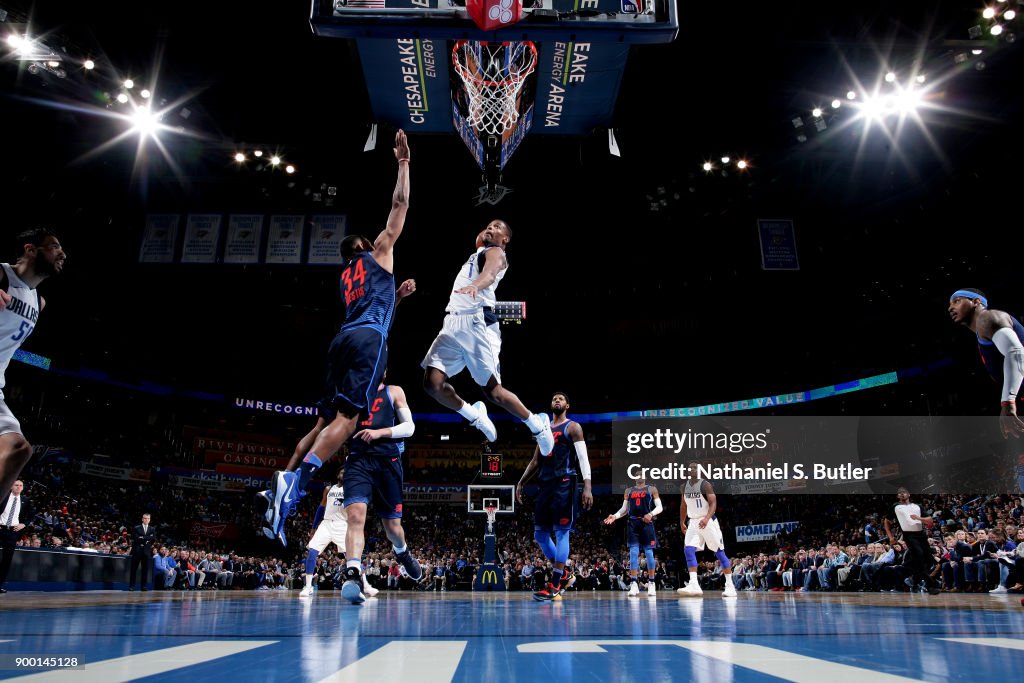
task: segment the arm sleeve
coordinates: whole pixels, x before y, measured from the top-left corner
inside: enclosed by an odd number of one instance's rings
[[[412,436],[415,431],[415,424],[412,417],[412,413],[407,406],[406,407],[398,408],[396,412],[400,422],[391,428],[392,435],[391,438],[407,438]]]
[[[663,508],[660,496],[654,499],[654,509],[649,513],[653,516],[658,516],[663,510]]]
[[[622,507],[617,511],[614,514],[615,519],[618,519],[627,515],[628,511],[628,502],[625,500],[623,500]]]
[[[998,330],[992,335],[992,340],[996,347],[1004,356],[1004,381],[1001,401],[1015,402],[1024,374],[1024,347],[1012,328],[1006,327]]]
[[[587,446],[585,441],[581,440],[573,443],[579,463],[580,476],[584,481],[591,480],[591,469],[588,456]]]

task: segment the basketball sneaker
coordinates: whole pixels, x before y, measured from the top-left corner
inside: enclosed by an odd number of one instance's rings
[[[295,472],[279,471],[274,473],[272,480],[270,501],[270,508],[267,513],[268,517],[268,527],[275,532],[276,537],[286,546],[286,541],[284,533],[284,523],[297,499],[295,492],[297,477]]]
[[[407,548],[404,552],[396,554],[395,556],[405,569],[409,577],[415,582],[419,582],[423,577],[423,572],[421,567],[415,558],[411,554]]]
[[[469,424],[481,431],[485,437],[489,442],[494,442],[497,437],[496,429],[492,421],[488,418],[486,406],[483,401],[478,401],[471,406],[478,412],[478,418]]]
[[[723,597],[737,597],[737,591],[735,585],[731,579],[731,575],[726,577],[726,583],[725,588],[723,592]]]
[[[361,590],[362,577],[360,570],[356,567],[346,567],[344,574],[345,581],[342,587],[342,597],[354,604],[360,604],[365,602],[365,597]]]
[[[630,585],[627,595],[630,597],[635,597],[639,595],[639,587],[636,581],[632,581]]]
[[[533,599],[540,602],[549,601],[560,599],[561,590],[549,582],[548,582],[544,588],[538,591],[533,594]]]
[[[677,594],[686,597],[693,597],[702,596],[703,592],[699,585],[696,581],[691,581],[684,587],[677,589]]]
[[[656,597],[657,594],[656,589],[656,584],[652,579],[647,586],[647,591],[648,597]]]
[[[363,575],[362,580],[362,591],[367,598],[372,598],[376,596],[379,592],[379,590],[371,586],[366,579],[365,575]]]
[[[271,504],[271,492],[268,488],[268,490],[261,491],[255,495],[255,504],[257,512],[265,519],[267,524],[271,523],[268,517]]]
[[[533,437],[536,441],[542,456],[547,456],[551,453],[554,443],[554,438],[550,424],[550,417],[545,413],[541,413],[537,415],[542,425],[542,429],[534,434]]]
[[[312,586],[306,586],[299,592],[299,597],[302,598],[312,597],[314,590]]]

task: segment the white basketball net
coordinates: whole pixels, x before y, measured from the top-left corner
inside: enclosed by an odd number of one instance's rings
[[[488,524],[493,524],[496,518],[497,508],[492,506],[485,507],[485,510]]]
[[[506,42],[502,43],[470,41],[458,41],[453,50],[453,63],[455,71],[463,81],[468,99],[468,122],[474,127],[491,135],[500,135],[512,127],[519,118],[518,96],[527,78],[533,71],[537,62],[536,46],[531,42]]]

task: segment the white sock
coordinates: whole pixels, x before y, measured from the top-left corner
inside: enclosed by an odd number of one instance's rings
[[[407,551],[407,545],[403,545],[400,549],[397,545],[396,547],[393,543],[393,551],[395,555],[400,554]]]
[[[689,573],[689,578],[690,582],[694,582],[695,586],[696,585],[697,577],[697,573],[692,571],[690,572]]]
[[[305,587],[307,588],[311,588],[312,586],[313,575],[309,574],[305,575]]]
[[[460,415],[470,422],[475,422],[479,416],[479,412],[474,407],[467,403],[463,402],[462,407],[457,410]]]
[[[521,421],[535,434],[539,433],[543,429],[543,425],[537,415],[532,413],[527,417]]]
[[[346,560],[346,567],[354,567],[361,570],[361,562],[358,559],[354,560]]]

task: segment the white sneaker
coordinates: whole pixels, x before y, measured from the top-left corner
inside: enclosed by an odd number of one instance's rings
[[[314,590],[312,586],[306,586],[299,592],[299,597],[302,598],[312,597]]]
[[[366,581],[364,576],[363,585],[363,589],[362,591],[367,598],[371,598],[376,596],[379,592],[379,590],[373,587]]]
[[[634,597],[639,595],[639,588],[637,582],[633,581],[630,585],[629,590],[627,594],[630,597]]]
[[[537,416],[542,424],[542,429],[533,435],[536,441],[542,456],[548,456],[553,449],[554,439],[550,424],[550,418],[546,413],[542,413]]]
[[[733,582],[730,577],[726,577],[726,584],[725,589],[723,592],[723,597],[737,597],[737,591]]]
[[[703,592],[699,585],[696,581],[691,581],[684,587],[677,589],[677,594],[687,597],[703,596]]]
[[[652,581],[648,583],[647,589],[647,593],[649,597],[656,597],[657,593],[656,592],[656,584]]]
[[[997,587],[989,592],[990,595],[997,594],[1006,594],[1008,591],[1006,587],[1002,585],[998,585]]]
[[[487,408],[483,401],[478,401],[471,406],[478,412],[478,418],[469,424],[481,431],[485,437],[489,442],[494,442],[497,437],[496,429],[493,423],[487,416]]]

